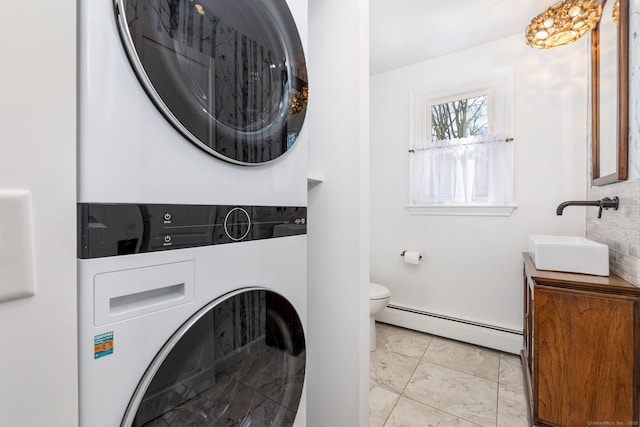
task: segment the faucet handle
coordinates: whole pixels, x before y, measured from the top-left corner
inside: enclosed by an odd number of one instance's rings
[[[608,197],[604,197],[601,201],[600,199],[598,218],[601,218],[603,208],[606,209],[613,208],[614,210],[618,210],[619,204],[619,200],[618,196],[614,196],[613,199]]]

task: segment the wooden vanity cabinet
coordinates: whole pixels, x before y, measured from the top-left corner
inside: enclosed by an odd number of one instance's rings
[[[640,288],[616,276],[604,277],[536,270],[529,254],[524,253],[524,346],[521,354],[525,379],[525,386],[529,407],[530,425],[567,427],[597,425],[638,426],[640,419]]]

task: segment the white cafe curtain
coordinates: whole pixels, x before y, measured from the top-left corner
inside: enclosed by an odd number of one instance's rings
[[[512,202],[513,194],[512,171],[513,143],[501,134],[489,134],[457,139],[439,141],[413,146],[410,152],[410,205],[414,206],[440,204],[508,204]]]

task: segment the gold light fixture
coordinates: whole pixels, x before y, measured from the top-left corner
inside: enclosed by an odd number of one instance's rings
[[[583,35],[594,28],[602,15],[602,6],[598,0],[561,0],[531,20],[531,24],[527,26],[525,36],[527,45],[535,48],[546,49],[570,43],[578,39]]]

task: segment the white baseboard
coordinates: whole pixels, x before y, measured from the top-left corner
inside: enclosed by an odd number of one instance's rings
[[[395,306],[389,306],[376,316],[376,321],[382,322],[439,336],[515,354],[519,354],[523,347],[522,332],[470,322],[465,320],[452,318]]]

